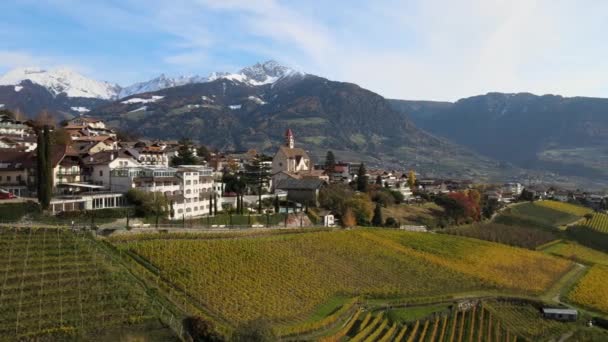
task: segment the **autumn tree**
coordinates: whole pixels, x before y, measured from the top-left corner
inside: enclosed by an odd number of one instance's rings
[[[412,189],[414,189],[416,184],[416,175],[414,171],[415,170],[410,170],[408,174],[407,181],[408,186]]]
[[[354,227],[356,224],[356,219],[352,209],[348,208],[346,208],[346,209],[342,216],[341,217],[341,222],[343,227],[347,228]]]
[[[35,126],[41,128],[45,127],[49,127],[53,128],[56,126],[56,122],[54,117],[46,110],[42,110],[35,118],[33,122]]]

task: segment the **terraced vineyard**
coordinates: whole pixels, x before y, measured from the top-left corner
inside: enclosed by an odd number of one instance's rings
[[[551,337],[557,337],[573,329],[573,323],[568,324],[542,318],[540,311],[532,305],[523,303],[511,303],[503,301],[489,301],[484,303],[484,307],[490,314],[501,322],[505,328],[514,334],[531,341],[547,340]]]
[[[586,214],[594,212],[589,208],[578,205],[567,203],[556,201],[546,200],[535,202],[535,204],[540,206],[545,207],[573,215],[582,217]]]
[[[356,342],[363,341],[401,341],[405,342],[422,341],[444,342],[467,341],[517,341],[519,337],[499,319],[483,306],[478,305],[466,311],[455,311],[450,314],[431,319],[407,323],[391,321],[381,312],[374,314],[370,312],[363,316],[359,315],[353,316],[344,328],[334,335],[326,337],[323,341],[337,341],[344,340]]]
[[[608,233],[608,215],[601,213],[595,213],[590,221],[586,221],[584,224],[589,227],[597,231],[604,233]]]
[[[430,297],[472,291],[505,291],[526,294],[542,293],[573,265],[568,261],[540,253],[477,240],[445,235],[371,230],[327,231],[307,233],[209,239],[183,236],[178,239],[165,238],[161,235],[153,239],[114,239],[117,247],[138,260],[158,276],[160,280],[187,294],[189,298],[216,319],[235,325],[259,317],[265,317],[287,330],[296,331],[310,327],[308,319],[315,309],[335,295],[393,298]]]
[[[102,331],[107,334],[108,330],[125,328],[130,325],[154,321],[154,314],[149,305],[144,292],[133,285],[122,269],[112,266],[91,240],[83,235],[78,236],[66,230],[54,229],[0,229],[0,339],[13,340],[64,340],[74,338],[82,338]]]
[[[608,282],[608,267],[599,265],[596,265],[591,268],[586,275],[582,278],[568,295],[568,299],[573,302],[581,305],[604,313],[608,313],[608,291],[606,291],[606,285]]]

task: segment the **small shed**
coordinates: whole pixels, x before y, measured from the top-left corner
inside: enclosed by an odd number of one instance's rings
[[[562,321],[576,321],[578,316],[578,311],[573,309],[555,308],[543,308],[542,311],[544,318],[552,319]]]

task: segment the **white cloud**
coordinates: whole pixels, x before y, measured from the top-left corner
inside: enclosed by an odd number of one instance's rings
[[[577,2],[561,0],[411,0],[346,1],[212,0],[123,0],[119,4],[65,0],[45,0],[85,25],[100,26],[108,25],[132,32],[159,32],[173,37],[173,41],[158,43],[167,47],[164,56],[157,56],[157,69],[169,68],[194,71],[201,68],[223,70],[222,66],[242,64],[243,55],[278,59],[309,72],[337,80],[353,82],[388,97],[447,100],[493,91],[524,91],[570,95],[608,96],[608,90],[603,79],[608,71],[608,47],[601,43],[607,27],[608,2],[587,2],[583,5]],[[46,62],[27,54],[0,52],[0,67],[12,66],[22,60],[26,64],[40,64]],[[120,68],[131,73],[142,65],[113,66],[93,70]]]

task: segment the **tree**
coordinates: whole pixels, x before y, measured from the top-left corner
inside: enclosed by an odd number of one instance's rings
[[[275,195],[274,201],[273,206],[274,204],[274,209],[275,213],[279,213],[280,207],[280,203],[278,195]]]
[[[53,130],[51,134],[51,141],[52,145],[71,145],[72,143],[72,139],[68,132],[63,128],[58,128]]]
[[[183,323],[184,327],[189,334],[192,338],[193,342],[217,342],[224,341],[224,338],[217,332],[213,323],[200,317],[196,316],[197,317],[188,317],[184,319]]]
[[[225,171],[222,177],[222,181],[225,185],[224,189],[224,193],[243,193],[247,187],[246,183],[241,175],[236,175]]]
[[[44,110],[43,109],[36,117],[33,122],[36,127],[42,128],[46,126],[53,127],[55,127],[56,123],[55,119],[48,111]]]
[[[136,189],[130,189],[126,195],[127,201],[135,206],[135,215],[142,217],[148,217],[152,216],[161,217],[166,217],[170,209],[169,202],[162,192],[147,192]]]
[[[378,185],[382,186],[383,183],[381,175],[379,175],[376,177],[375,184]]]
[[[519,199],[522,201],[534,201],[535,197],[533,192],[526,189],[525,190],[524,188],[519,197]]]
[[[389,217],[386,219],[385,226],[389,227],[398,228],[399,228],[400,224],[399,223],[396,219],[392,217]]]
[[[45,184],[47,177],[46,161],[47,159],[45,143],[43,132],[37,129],[37,143],[36,164],[37,196],[39,202],[44,210],[49,208],[44,206],[44,203],[48,202],[47,199],[46,188]]]
[[[588,213],[584,215],[584,217],[588,223],[592,218],[593,220],[593,214],[589,213]]]
[[[368,186],[368,178],[366,169],[364,163],[361,163],[357,173],[357,190],[361,192],[367,192]]]
[[[335,157],[332,151],[330,150],[331,151],[327,151],[325,162],[325,170],[326,174],[331,175],[335,170],[336,160],[335,162]]]
[[[234,332],[232,336],[232,341],[239,342],[267,342],[276,341],[277,337],[272,329],[270,324],[267,320],[259,318],[261,319],[256,319],[238,327]]]
[[[416,184],[416,175],[414,171],[415,170],[410,170],[408,174],[407,182],[408,186],[412,189],[414,189]]]
[[[352,227],[356,225],[356,219],[352,209],[348,208],[347,207],[343,214],[341,217],[341,222],[343,227],[348,228]]]
[[[382,215],[382,209],[380,203],[377,203],[375,208],[374,211],[373,217],[371,222],[373,226],[382,226],[385,224],[384,223]]]
[[[117,130],[116,132],[116,136],[119,141],[136,141],[140,139],[140,136],[135,131],[131,130]]]
[[[373,204],[368,195],[363,193],[358,193],[353,196],[347,199],[346,203],[344,204],[346,208],[351,208],[356,218],[357,224],[362,225],[369,225],[371,219],[373,214],[374,209]]]
[[[179,147],[176,155],[171,159],[171,163],[173,166],[186,165],[193,165],[197,164],[197,160],[192,151],[193,145],[190,139],[183,139],[179,141]]]
[[[258,195],[258,214],[262,214],[262,195],[265,187],[269,186],[270,180],[270,174],[271,168],[270,164],[271,158],[261,154],[257,154],[252,158],[251,162],[245,165],[245,181],[249,186],[254,188]]]
[[[211,156],[211,154],[207,147],[204,145],[200,145],[197,150],[197,155],[201,158],[206,161],[209,161]]]

